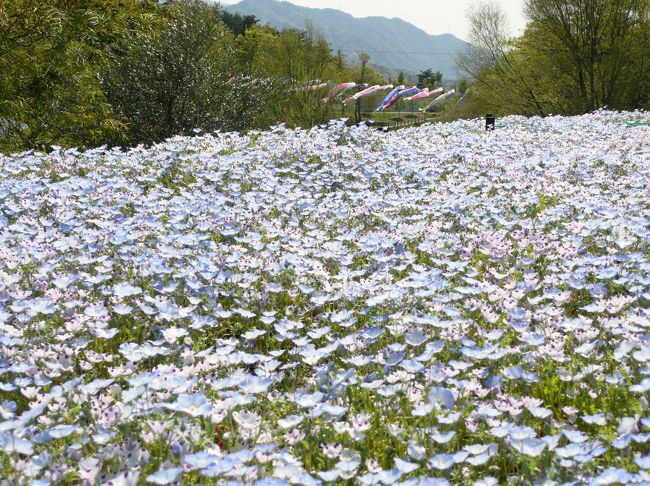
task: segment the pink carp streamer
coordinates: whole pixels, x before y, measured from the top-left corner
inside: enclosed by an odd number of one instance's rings
[[[451,90],[439,96],[432,101],[428,106],[423,109],[419,110],[425,112],[430,110],[437,104],[455,94],[455,89],[451,89]]]
[[[345,104],[349,105],[354,103],[360,98],[372,95],[384,90],[393,88],[392,84],[382,86],[380,85],[374,85],[363,90],[349,97],[345,100]]]
[[[343,83],[337,85],[332,88],[326,97],[321,100],[322,103],[327,103],[331,101],[335,95],[341,92],[352,88],[358,85],[354,82],[349,82]]]
[[[427,98],[435,94],[443,92],[443,88],[437,88],[433,90],[428,90],[430,89],[426,88],[422,91],[412,96],[405,98],[406,101],[414,101]]]

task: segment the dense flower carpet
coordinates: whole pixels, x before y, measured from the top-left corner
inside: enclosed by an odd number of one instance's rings
[[[70,150],[0,156],[0,484],[260,484],[388,484],[421,485],[474,484],[650,484],[650,129],[642,124],[648,114],[601,111],[580,117],[505,118],[495,132],[486,132],[480,120],[431,125],[389,133],[338,123],[310,130],[276,129],[246,134],[221,133],[175,138],[149,148]]]

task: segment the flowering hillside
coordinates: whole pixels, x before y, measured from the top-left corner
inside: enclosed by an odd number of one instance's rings
[[[461,121],[387,133],[335,124],[323,129],[179,137],[149,149],[31,152],[0,158],[0,477],[12,484],[321,484],[325,483],[431,485],[553,482],[547,484],[650,483],[650,127],[626,125],[648,117],[643,113],[599,112],[577,118],[506,118],[494,132],[483,132],[482,121]]]

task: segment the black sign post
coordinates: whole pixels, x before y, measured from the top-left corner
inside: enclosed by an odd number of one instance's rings
[[[491,114],[487,114],[485,118],[486,124],[486,131],[493,131],[495,128],[495,117]]]

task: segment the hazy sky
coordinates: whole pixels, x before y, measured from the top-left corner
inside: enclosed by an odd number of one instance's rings
[[[467,39],[468,25],[466,18],[467,10],[478,0],[288,0],[292,3],[299,5],[316,8],[335,8],[351,14],[356,17],[373,16],[399,17],[413,24],[431,34],[452,33],[461,38]],[[525,24],[523,13],[523,0],[493,0],[503,6],[507,14],[512,33],[516,34],[520,33]],[[238,0],[221,0],[221,4],[229,4],[238,3]]]

